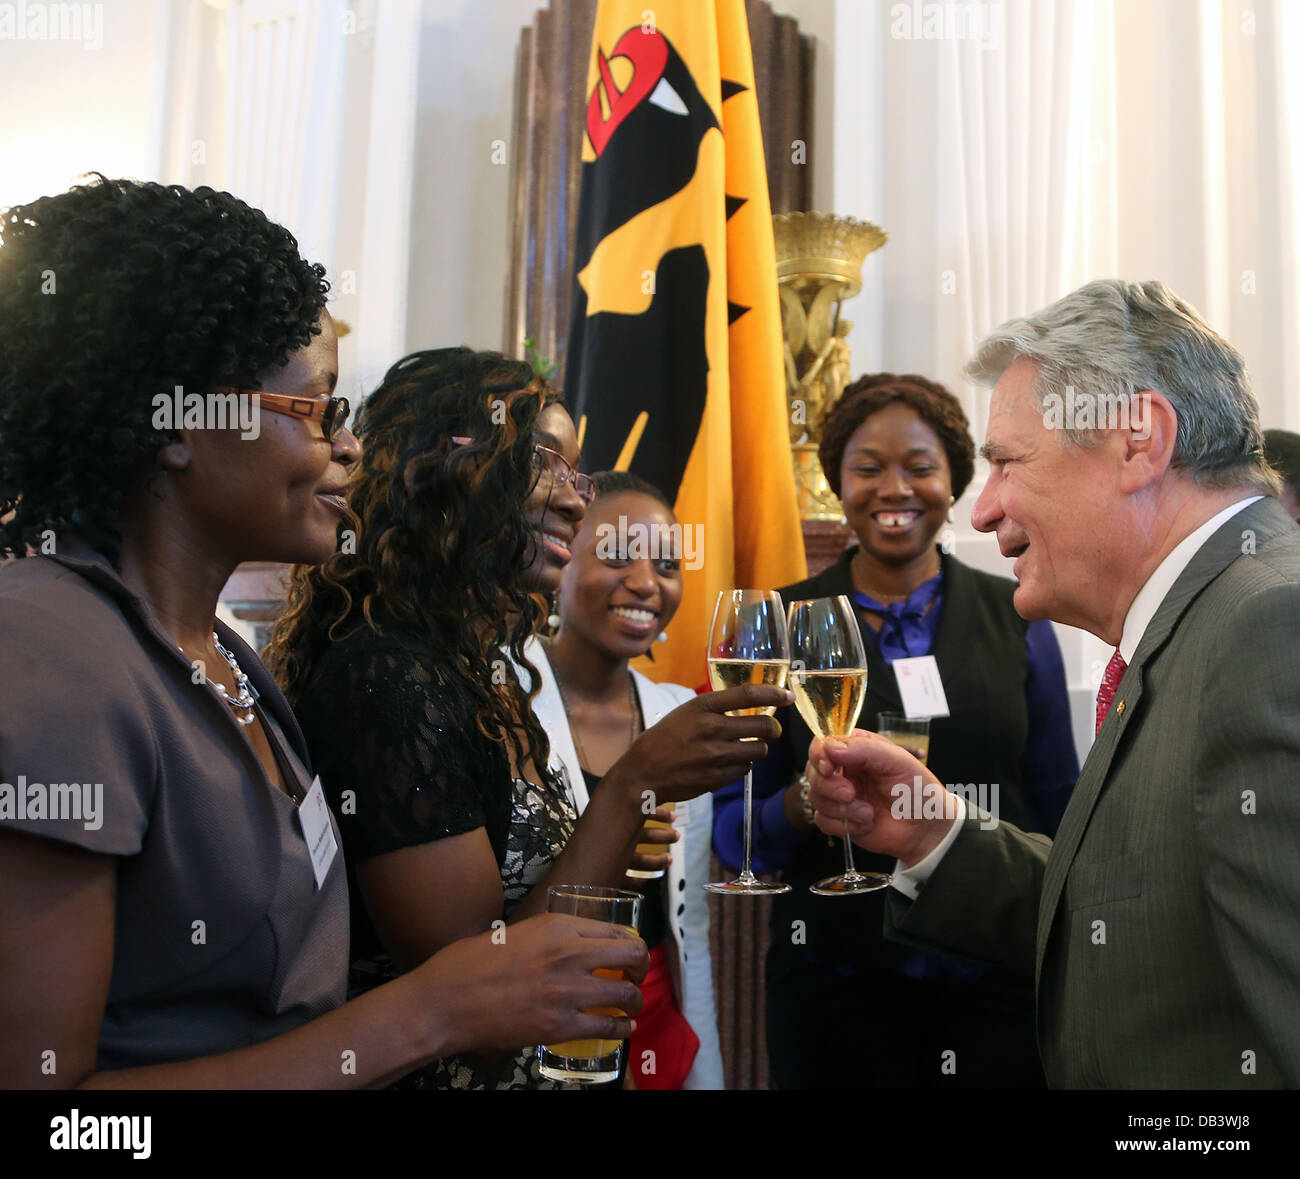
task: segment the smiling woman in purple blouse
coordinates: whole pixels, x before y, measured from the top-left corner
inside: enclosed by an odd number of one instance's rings
[[[883,373],[863,377],[847,388],[825,421],[820,459],[858,542],[822,574],[780,590],[785,602],[844,594],[854,602],[868,658],[869,681],[858,727],[875,730],[879,712],[903,712],[892,665],[899,658],[934,655],[952,715],[931,721],[930,765],[944,782],[997,784],[998,816],[1030,830],[1054,833],[1078,773],[1061,655],[1049,622],[1023,622],[1012,607],[1015,582],[973,570],[942,550],[936,539],[973,476],[974,446],[961,405],[943,386],[920,376]],[[801,777],[812,735],[793,709],[786,710],[781,741],[755,769],[754,858],[756,871],[782,871],[793,891],[774,898],[767,972],[767,1038],[773,1082],[778,1088],[1017,1088],[1043,1085],[1034,1039],[1032,993],[989,969],[886,942],[882,934],[884,891],[844,898],[810,894],[808,884],[843,870],[842,849],[812,824]],[[733,866],[740,860],[740,784],[715,796],[714,843],[718,859]],[[859,869],[890,871],[893,864],[857,849]]]

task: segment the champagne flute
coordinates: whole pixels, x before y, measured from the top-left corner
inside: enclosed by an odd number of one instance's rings
[[[708,657],[709,680],[713,690],[722,690],[748,683],[758,683],[784,687],[790,665],[784,609],[779,595],[775,591],[737,590],[720,592],[715,609],[710,634]],[[768,895],[791,891],[789,884],[761,882],[751,870],[752,792],[752,766],[746,771],[744,789],[744,862],[740,875],[732,881],[706,883],[703,888],[714,893],[748,895]],[[773,715],[774,706],[734,711],[729,715]]]
[[[792,661],[789,681],[799,713],[812,732],[823,739],[847,737],[854,729],[865,697],[868,677],[867,664],[857,619],[847,597],[841,595],[792,603],[789,609],[789,630]],[[845,873],[811,884],[810,891],[823,896],[848,896],[888,887],[893,877],[885,873],[856,871],[846,821],[844,841]]]

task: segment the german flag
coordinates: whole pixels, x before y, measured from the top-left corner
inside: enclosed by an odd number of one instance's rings
[[[600,0],[589,67],[571,331],[566,354],[565,388],[583,439],[583,469],[629,469],[665,490],[682,524],[693,526],[700,563],[685,572],[683,603],[648,671],[657,679],[695,685],[704,681],[708,628],[718,591],[733,588],[774,588],[807,575],[790,457],[779,302],[770,209],[744,0],[662,0],[649,10],[642,0]]]

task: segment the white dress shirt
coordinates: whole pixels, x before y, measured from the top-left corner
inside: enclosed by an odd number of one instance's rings
[[[1118,650],[1126,665],[1131,662],[1146,630],[1167,594],[1204,543],[1230,518],[1262,497],[1257,495],[1239,500],[1208,520],[1177,544],[1155,569],[1133,600],[1127,613]],[[924,858],[908,869],[897,862],[893,876],[893,886],[914,901],[957,837],[968,814],[965,799],[957,795],[956,818],[941,842]],[[992,817],[979,812],[983,820]]]

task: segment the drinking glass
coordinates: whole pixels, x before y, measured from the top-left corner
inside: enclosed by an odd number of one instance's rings
[[[877,733],[908,751],[924,765],[927,761],[930,736],[930,718],[914,718],[910,719],[903,714],[894,712],[881,712],[878,717]]]
[[[623,1041],[599,1039],[579,1039],[550,1045],[540,1045],[537,1050],[541,1075],[551,1080],[581,1085],[612,1081],[618,1078],[625,1046]],[[560,885],[549,888],[547,912],[574,915],[617,924],[636,935],[642,898],[638,893],[585,885]],[[625,972],[598,969],[593,973],[602,978],[623,979]],[[626,1013],[612,1008],[595,1008],[590,1010],[603,1014],[622,1015]]]
[[[638,843],[635,848],[636,855],[653,856],[660,855],[671,852],[673,845],[669,844],[647,844]],[[665,874],[665,869],[650,870],[630,869],[625,873],[628,877],[636,879],[655,879],[662,878]],[[672,829],[673,823],[655,819],[647,819],[644,826],[649,828],[660,829]],[[675,803],[670,802],[664,805],[671,811],[675,811]]]
[[[709,679],[713,690],[722,690],[748,683],[760,683],[784,687],[790,666],[784,608],[779,595],[773,591],[738,589],[720,592],[716,605],[710,633],[708,656]],[[741,874],[732,881],[706,883],[703,888],[714,893],[742,895],[769,895],[791,891],[788,884],[763,882],[751,870],[752,790],[752,767],[746,772],[744,784],[744,858]],[[774,706],[734,711],[730,715],[773,715]]]
[[[855,612],[845,595],[791,603],[788,622],[791,656],[790,684],[798,711],[812,732],[823,738],[846,738],[854,729],[865,697],[868,677],[866,657]],[[816,882],[809,889],[815,894],[829,896],[847,896],[878,890],[891,884],[890,874],[855,870],[847,824],[843,841],[845,873]]]

